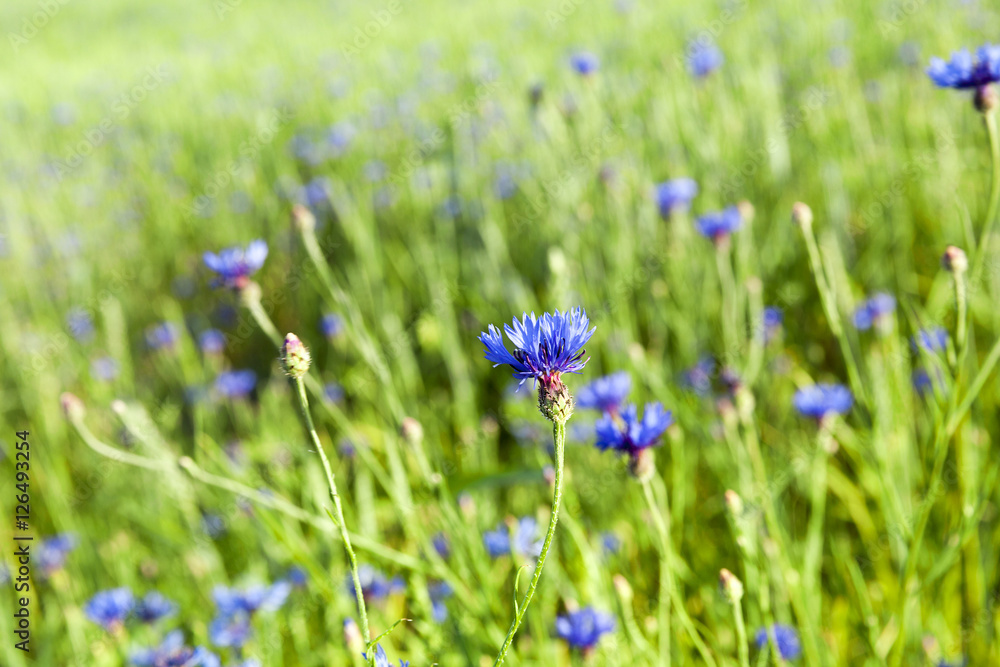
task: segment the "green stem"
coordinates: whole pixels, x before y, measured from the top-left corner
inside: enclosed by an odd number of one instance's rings
[[[983,232],[976,250],[975,259],[973,265],[978,268],[993,233],[994,224],[1000,199],[1000,138],[997,127],[996,112],[985,113],[984,118],[988,133],[991,150],[992,172],[992,180],[990,196],[986,217],[983,226]]]
[[[963,360],[965,352],[967,335],[967,292],[964,271],[953,271],[956,306],[957,310],[956,317],[957,317],[956,328],[956,339],[957,357]]]
[[[294,378],[300,405],[309,435],[321,459],[330,489],[331,496],[334,502],[335,519],[349,559],[360,619],[362,634],[370,664],[374,659],[371,645],[371,638],[363,593],[360,580],[357,561],[346,526],[341,503],[331,466],[316,432],[309,408],[307,395],[303,381],[301,377]]]
[[[737,636],[739,658],[741,667],[749,667],[749,647],[747,634],[740,599],[733,602],[733,611],[736,628]]]
[[[555,479],[551,514],[547,532],[537,562],[535,569],[521,604],[516,607],[514,619],[494,663],[494,667],[502,665],[533,596],[554,537],[559,515],[559,510],[562,494],[565,440],[566,433],[565,421],[553,421],[553,436],[555,452]]]
[[[813,590],[815,600],[820,600],[819,577],[821,567],[824,531],[827,489],[827,472],[829,449],[832,442],[832,435],[826,419],[821,421],[817,438],[817,450],[815,454],[813,475],[811,480],[812,494],[811,501],[812,509],[807,530],[807,539],[804,568],[808,583],[807,587]]]

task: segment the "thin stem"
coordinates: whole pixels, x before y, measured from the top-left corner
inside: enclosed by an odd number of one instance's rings
[[[973,266],[978,266],[983,258],[993,232],[995,220],[1000,199],[1000,138],[997,126],[996,111],[984,114],[991,150],[992,174],[992,180],[990,196],[986,217],[983,226],[983,232],[976,250],[976,259]]]
[[[726,364],[733,365],[737,363],[737,348],[738,342],[736,337],[737,323],[735,278],[733,274],[730,242],[726,239],[716,249],[716,260],[722,295],[722,324]]]
[[[804,568],[809,586],[816,594],[815,599],[819,599],[819,573],[821,569],[827,490],[827,472],[829,449],[833,440],[827,420],[821,420],[817,440],[817,450],[814,461],[814,469],[811,482],[812,488],[811,506],[812,512],[809,519]]]
[[[967,343],[967,292],[964,271],[953,271],[956,306],[957,310],[956,335],[956,339],[957,357],[963,360]]]
[[[363,592],[360,580],[357,561],[346,526],[341,503],[331,466],[316,431],[309,409],[308,400],[304,384],[301,377],[294,378],[300,405],[309,435],[321,459],[334,503],[335,519],[349,559],[360,619],[362,633],[370,663],[374,658],[370,645],[371,639]]]
[[[739,658],[741,667],[749,667],[749,647],[747,634],[740,600],[735,600],[733,604],[733,611],[736,628],[737,636]]]
[[[555,476],[551,515],[547,531],[535,569],[521,604],[517,606],[514,619],[494,663],[494,667],[502,665],[533,596],[554,537],[558,520],[562,493],[565,443],[565,421],[553,421],[553,436],[555,452]]]

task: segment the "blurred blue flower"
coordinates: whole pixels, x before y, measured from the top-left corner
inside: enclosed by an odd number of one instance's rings
[[[453,595],[453,590],[450,585],[443,581],[429,584],[428,589],[428,593],[432,603],[432,614],[435,621],[442,624],[448,617],[448,611],[443,601]]]
[[[223,586],[217,586],[212,590],[212,595],[220,616],[226,617],[242,613],[251,615],[259,611],[275,611],[284,605],[292,588],[291,582],[285,581],[278,581],[271,585],[254,584],[242,590]]]
[[[374,667],[393,667],[380,643],[376,648],[374,656]],[[409,667],[409,662],[401,659],[399,661],[400,667]],[[367,655],[363,653],[363,655],[367,661]]]
[[[76,548],[77,540],[75,533],[64,533],[40,540],[35,561],[43,576],[49,576],[64,567],[68,554]]]
[[[226,531],[226,522],[221,516],[211,513],[207,513],[202,516],[201,525],[202,528],[208,536],[214,539],[223,535]]]
[[[317,177],[312,179],[301,187],[296,196],[297,200],[311,209],[317,209],[327,205],[329,201],[330,184],[328,179]]]
[[[498,164],[495,168],[495,173],[493,183],[493,192],[496,197],[501,200],[507,200],[514,196],[517,192],[517,177],[515,169],[512,166],[504,164]]]
[[[251,632],[250,619],[248,613],[238,612],[229,615],[221,614],[212,620],[208,629],[209,638],[213,645],[223,647],[241,648],[249,639]]]
[[[531,378],[544,384],[560,382],[561,373],[580,373],[588,361],[583,359],[585,351],[581,348],[592,336],[594,329],[587,330],[590,322],[583,309],[578,307],[564,314],[557,310],[553,314],[545,313],[540,317],[524,314],[521,321],[513,319],[511,325],[504,325],[504,330],[515,348],[513,354],[506,349],[499,329],[490,323],[487,332],[481,332],[479,339],[485,347],[485,358],[494,363],[494,367],[504,364],[509,365],[514,371],[513,375],[522,381]]]
[[[601,534],[602,548],[605,555],[612,555],[617,554],[621,546],[621,541],[615,533],[610,531],[606,531]]]
[[[350,145],[356,134],[356,130],[352,124],[346,121],[340,121],[331,126],[327,134],[326,139],[327,144],[331,151],[333,157],[338,157],[344,153]]]
[[[88,312],[81,308],[73,308],[67,313],[66,318],[67,326],[72,336],[79,342],[88,342],[93,339],[94,333],[94,324],[92,318]]]
[[[981,88],[993,83],[1000,81],[1000,46],[986,44],[977,50],[975,60],[967,48],[952,53],[951,60],[947,62],[937,57],[932,58],[926,73],[937,86],[959,89]]]
[[[336,313],[327,313],[322,316],[320,323],[320,332],[328,339],[333,339],[341,335],[345,329],[345,324],[342,316]]]
[[[717,242],[726,238],[742,226],[742,217],[738,208],[734,205],[723,210],[706,214],[698,217],[696,224],[698,231],[704,236]]]
[[[91,365],[91,372],[92,376],[101,381],[110,381],[116,378],[119,372],[119,365],[112,357],[104,356],[92,360]]]
[[[245,250],[238,247],[227,248],[216,254],[206,251],[203,256],[204,264],[219,276],[213,282],[213,286],[222,286],[234,289],[243,289],[250,281],[250,277],[262,267],[268,253],[268,245],[262,240],[255,240],[250,243]]]
[[[586,76],[594,73],[599,69],[600,63],[598,57],[593,53],[584,51],[580,51],[573,54],[570,58],[570,63],[572,67],[578,74]]]
[[[701,358],[694,366],[684,372],[682,379],[682,383],[698,395],[707,395],[711,390],[711,380],[716,368],[715,361],[710,357],[705,357]]]
[[[438,555],[443,559],[446,560],[451,556],[451,550],[449,540],[445,534],[440,532],[433,536],[433,546]]]
[[[134,599],[132,591],[127,586],[115,589],[102,591],[94,595],[83,607],[83,612],[87,618],[110,632],[122,626],[126,618],[134,608]]]
[[[221,354],[224,349],[226,342],[225,335],[220,331],[216,329],[208,329],[199,334],[199,346],[202,352],[207,355],[212,355]]]
[[[617,413],[627,397],[631,388],[631,379],[627,371],[620,371],[597,379],[586,385],[579,390],[576,397],[576,403],[578,407],[598,410],[612,414]]]
[[[917,335],[913,337],[911,344],[914,350],[918,351],[922,350],[926,352],[935,353],[946,350],[948,339],[948,333],[943,327],[936,327],[932,329],[918,331]]]
[[[323,392],[323,396],[325,400],[331,403],[337,404],[343,401],[345,394],[343,387],[339,384],[335,382],[329,382],[324,385]]]
[[[765,342],[768,342],[776,336],[783,323],[783,312],[781,308],[770,306],[772,307],[765,307],[763,311],[763,326]]]
[[[679,178],[657,184],[655,190],[655,196],[657,207],[662,218],[667,219],[675,212],[687,209],[692,199],[698,194],[699,190],[697,183],[691,178]]]
[[[603,634],[612,632],[615,628],[615,621],[610,614],[597,611],[592,606],[557,617],[555,626],[557,635],[568,643],[570,647],[584,651],[589,651],[595,647]]]
[[[659,439],[673,422],[672,413],[664,409],[659,402],[645,404],[643,418],[639,419],[636,405],[630,404],[624,408],[617,419],[609,415],[604,415],[595,426],[597,436],[596,445],[599,450],[604,451],[611,449],[635,457],[641,450],[657,444]]]
[[[513,540],[514,553],[528,557],[536,557],[541,553],[542,541],[537,539],[537,522],[533,517],[527,516],[518,520],[518,527]],[[492,559],[511,553],[512,542],[508,526],[501,522],[495,531],[486,531],[483,536],[485,546]]]
[[[687,64],[689,72],[697,78],[704,78],[720,67],[724,63],[724,58],[721,52],[713,42],[697,40],[689,45],[687,53]]]
[[[773,624],[770,629],[764,628],[759,629],[755,635],[755,644],[759,650],[764,650],[772,636],[781,658],[785,660],[795,660],[801,653],[801,644],[796,630],[790,626],[779,624]]]
[[[373,183],[383,181],[388,172],[388,168],[384,162],[380,160],[370,160],[363,165],[363,174],[366,180]]]
[[[221,663],[218,657],[203,647],[193,648],[185,647],[182,631],[176,630],[169,633],[160,645],[154,648],[140,650],[132,654],[129,659],[131,664],[137,667],[221,667]]]
[[[301,567],[297,565],[293,565],[288,571],[285,576],[285,579],[295,587],[305,587],[308,581],[308,576],[306,571]]]
[[[850,410],[853,404],[853,396],[847,387],[837,384],[819,384],[797,390],[793,398],[793,404],[796,410],[804,416],[821,419],[831,414],[843,414]]]
[[[863,331],[870,329],[873,325],[880,326],[894,311],[896,307],[896,300],[891,294],[879,292],[875,294],[856,309],[853,317],[853,321],[856,328]]]
[[[220,395],[227,398],[243,398],[250,394],[255,387],[257,378],[255,372],[251,370],[236,370],[221,372],[217,377],[214,386],[216,392]]]
[[[153,623],[161,619],[171,616],[177,612],[177,605],[158,592],[153,590],[135,603],[134,614],[137,619],[144,623]]]
[[[170,349],[175,346],[179,338],[179,330],[177,326],[170,322],[164,322],[148,328],[145,334],[146,343],[149,348],[154,350],[165,349]]]
[[[405,585],[402,579],[397,577],[390,580],[379,570],[368,564],[362,564],[358,569],[358,574],[363,596],[366,601],[383,599],[394,593],[405,591]],[[346,578],[346,584],[348,593],[355,594],[353,579],[350,574]]]

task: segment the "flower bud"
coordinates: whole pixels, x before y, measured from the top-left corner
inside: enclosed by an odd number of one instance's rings
[[[619,597],[623,602],[630,603],[633,598],[633,590],[625,577],[620,574],[618,574],[613,577],[613,585]]]
[[[748,200],[741,200],[736,205],[743,223],[746,224],[750,223],[753,219],[755,214],[755,208]]]
[[[295,229],[301,232],[310,232],[314,230],[316,225],[316,219],[312,212],[305,206],[301,204],[294,204],[292,211],[292,222]]]
[[[810,207],[806,204],[801,202],[796,202],[792,208],[792,220],[797,224],[807,231],[811,230],[813,219],[813,214]]]
[[[308,371],[311,361],[311,357],[308,350],[297,336],[292,333],[288,333],[285,338],[280,357],[282,367],[285,373],[296,379],[301,379]]]
[[[60,396],[60,402],[62,410],[65,416],[72,421],[83,418],[85,411],[82,401],[72,393],[66,392]]]
[[[964,251],[956,246],[948,246],[942,258],[942,263],[945,269],[956,274],[962,274],[968,270],[968,260]]]
[[[346,618],[343,623],[344,640],[350,651],[356,654],[362,653],[365,649],[364,642],[357,624],[352,618]]]
[[[411,445],[417,445],[422,442],[424,434],[422,426],[420,422],[414,418],[410,417],[405,417],[402,421],[400,429],[401,435],[406,442]]]
[[[254,281],[248,279],[239,290],[239,295],[241,300],[244,305],[249,306],[253,304],[259,304],[262,296],[262,291],[259,285]]]
[[[981,113],[985,114],[994,112],[1000,104],[1000,95],[993,85],[986,85],[976,89],[974,96],[974,106]]]
[[[645,482],[651,478],[655,472],[655,453],[648,447],[639,450],[637,453],[629,457],[628,468],[629,473],[637,480],[641,482]]]
[[[727,508],[734,518],[738,518],[741,517],[744,511],[744,505],[742,499],[735,491],[730,489],[726,491],[724,495]]]
[[[539,386],[538,395],[538,405],[541,412],[549,421],[564,423],[572,416],[574,408],[574,400],[568,389],[557,375],[551,378],[543,379]]]
[[[742,582],[728,569],[722,568],[719,576],[720,586],[725,596],[730,603],[735,605],[742,599],[744,592],[744,588]]]

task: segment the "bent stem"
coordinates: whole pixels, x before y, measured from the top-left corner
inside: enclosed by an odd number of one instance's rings
[[[740,600],[736,600],[733,604],[733,611],[736,628],[739,658],[741,667],[749,667],[749,644]]]
[[[556,530],[562,493],[564,461],[565,433],[565,421],[553,421],[553,436],[555,451],[555,479],[551,515],[547,531],[535,569],[521,604],[516,606],[514,619],[494,663],[494,667],[502,665],[535,591]]]
[[[992,167],[992,180],[990,196],[986,217],[984,221],[982,235],[978,244],[973,265],[976,270],[976,277],[978,278],[985,252],[993,233],[994,223],[1000,201],[1000,138],[997,127],[996,112],[986,113],[984,118],[990,142]]]
[[[369,663],[374,659],[364,597],[360,580],[357,561],[346,526],[341,503],[331,466],[316,432],[314,424],[309,410],[307,394],[301,376],[294,379],[300,405],[309,435],[321,459],[334,503],[334,516],[350,562],[351,574],[355,591],[360,619],[360,623]]]

